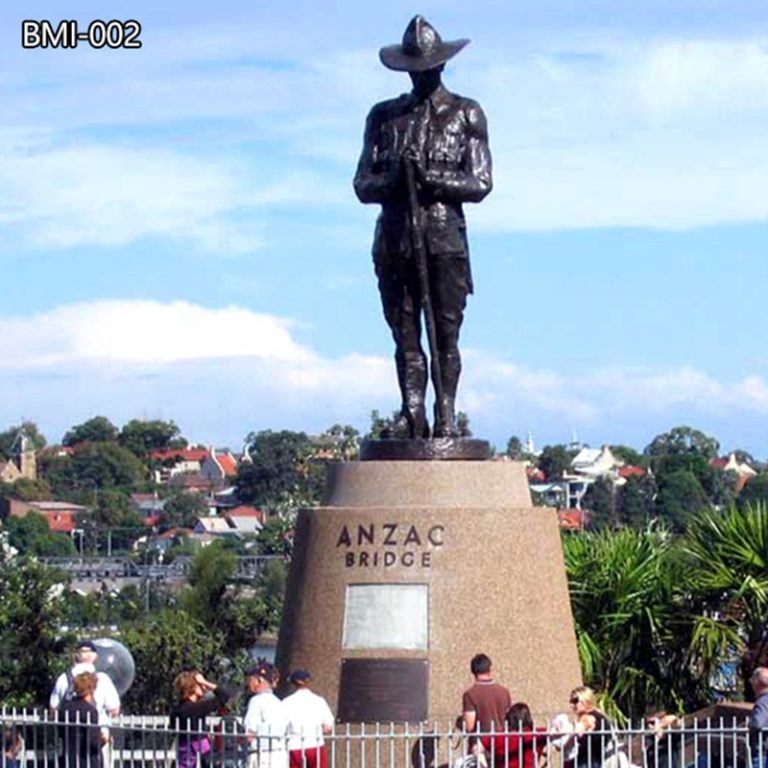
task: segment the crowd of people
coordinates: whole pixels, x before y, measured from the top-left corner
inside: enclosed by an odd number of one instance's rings
[[[215,744],[206,718],[211,715],[229,715],[228,702],[238,693],[233,688],[211,682],[198,670],[184,670],[175,677],[173,685],[177,700],[170,710],[168,724],[176,734],[176,768],[195,768],[209,755],[235,745],[238,755],[245,751],[249,768],[327,768],[325,737],[333,732],[334,718],[328,703],[311,689],[311,674],[305,669],[294,670],[288,680],[294,691],[281,700],[274,692],[281,680],[277,668],[266,662],[260,662],[245,673],[245,689],[249,696],[247,707],[234,732],[235,738],[222,737],[220,745]],[[102,768],[104,747],[109,741],[109,725],[120,712],[120,697],[109,676],[96,670],[97,647],[88,640],[79,643],[75,651],[74,665],[57,679],[50,697],[49,707],[61,726],[61,768]],[[2,768],[19,768],[17,757],[21,744],[4,745]]]
[[[513,703],[508,690],[494,680],[491,660],[486,654],[478,654],[471,661],[470,667],[475,683],[464,693],[461,725],[466,734],[481,733],[476,739],[470,738],[470,756],[458,761],[462,768],[539,768],[547,762],[546,750],[553,747],[560,752],[562,768],[630,768],[630,759],[613,723],[599,708],[596,693],[588,686],[578,686],[571,691],[569,699],[571,713],[558,715],[545,727],[535,729],[529,706],[524,702]],[[681,729],[684,722],[675,715],[662,710],[648,713],[643,731],[641,760],[644,768],[682,768],[685,764],[685,734]],[[755,703],[748,722],[750,732],[748,755],[749,768],[768,768],[768,667],[756,667],[750,681],[755,698]],[[699,754],[695,762],[696,768],[707,768],[707,755]]]
[[[262,661],[246,672],[245,687],[248,700],[241,718],[226,718],[236,726],[218,742],[206,720],[209,715],[230,715],[228,704],[238,691],[209,681],[200,671],[186,670],[176,676],[173,686],[178,700],[170,710],[168,724],[176,733],[176,768],[197,768],[207,755],[235,747],[235,764],[247,759],[247,768],[328,768],[325,737],[333,733],[334,716],[327,702],[311,689],[312,676],[306,669],[293,670],[288,679],[294,691],[282,699],[275,694],[281,678],[274,665]],[[529,704],[513,701],[507,688],[494,680],[491,658],[481,653],[472,658],[469,668],[475,680],[462,696],[462,711],[457,724],[466,738],[467,754],[458,761],[463,768],[543,768],[552,748],[559,750],[562,768],[628,768],[629,762],[612,722],[600,708],[594,691],[585,685],[574,688],[569,696],[570,713],[558,715],[545,727],[535,727]],[[79,642],[72,667],[57,679],[50,697],[50,708],[61,725],[61,768],[101,768],[104,749],[109,742],[111,720],[120,713],[120,696],[108,675],[96,670],[97,651],[92,641]],[[647,714],[643,742],[643,765],[647,768],[683,768],[679,718],[662,710]],[[768,768],[767,743],[762,731],[768,730],[768,667],[757,667],[750,680],[756,699],[750,718],[750,768]],[[21,739],[17,733],[3,732],[2,768],[20,768]]]

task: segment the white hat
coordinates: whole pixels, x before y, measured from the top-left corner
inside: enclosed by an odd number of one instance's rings
[[[94,664],[85,662],[81,662],[74,665],[71,670],[71,673],[73,677],[86,673],[95,673],[96,671]]]

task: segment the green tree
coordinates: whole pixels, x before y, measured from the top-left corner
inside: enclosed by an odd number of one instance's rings
[[[62,439],[62,445],[67,446],[72,446],[86,442],[112,442],[117,440],[118,435],[118,431],[114,424],[107,418],[103,416],[96,416],[80,424],[73,427],[67,431]]]
[[[334,424],[317,438],[315,453],[336,461],[352,461],[357,459],[359,455],[359,442],[360,436],[358,430],[349,425]]]
[[[0,456],[9,459],[13,455],[14,449],[14,445],[20,432],[23,431],[29,440],[34,450],[39,451],[43,449],[46,445],[46,439],[34,422],[25,419],[21,424],[9,427],[6,431],[0,432]]]
[[[400,415],[399,411],[395,411],[388,417],[381,415],[378,410],[374,409],[370,415],[370,425],[369,430],[365,435],[363,439],[368,440],[377,440],[386,437],[408,437],[405,429],[399,430],[395,427],[399,419]]]
[[[469,416],[466,412],[459,410],[456,415],[456,424],[459,435],[461,437],[467,438],[472,437],[472,433],[471,429]]]
[[[738,499],[738,504],[740,508],[744,509],[750,506],[755,506],[768,503],[768,474],[760,474],[750,478],[740,493]]]
[[[104,527],[115,528],[123,527],[142,528],[141,518],[131,505],[130,498],[126,492],[111,488],[99,492],[95,506],[90,516],[95,522]]]
[[[692,623],[684,601],[685,579],[683,562],[673,546],[673,539],[664,530],[648,531],[621,530],[571,535],[564,538],[564,554],[584,682],[603,692],[615,712],[639,718],[650,706],[679,711],[683,708],[701,706],[708,682],[687,661],[691,638]]]
[[[160,527],[164,530],[181,527],[186,528],[193,528],[196,523],[198,517],[209,515],[207,500],[201,494],[189,492],[180,492],[168,498],[165,503],[160,518]]]
[[[290,513],[301,507],[315,505],[319,500],[324,482],[324,470],[310,461],[315,451],[315,446],[305,433],[288,431],[275,432],[267,430],[250,434],[248,438],[248,452],[252,462],[240,464],[236,481],[239,496],[242,501],[267,510]]]
[[[262,593],[250,597],[244,594],[243,585],[236,583],[235,576],[237,562],[235,554],[228,549],[226,542],[219,540],[199,550],[191,565],[188,577],[188,587],[180,594],[180,604],[187,613],[221,638],[223,647],[228,654],[234,654],[240,649],[250,647],[261,632],[268,628],[270,620]]]
[[[186,445],[186,441],[179,442],[180,438],[180,429],[173,421],[153,420],[143,420],[133,419],[123,426],[118,437],[119,443],[135,455],[141,457],[146,457],[151,451],[168,449],[172,447],[182,447]]]
[[[172,684],[175,676],[184,669],[198,669],[209,675],[216,677],[217,666],[223,652],[221,637],[183,610],[178,609],[164,610],[148,617],[146,621],[127,627],[123,633],[123,641],[133,655],[138,673],[135,682],[123,698],[123,707],[126,712],[153,714],[166,714],[175,700]]]
[[[65,556],[74,554],[75,550],[70,538],[64,534],[51,532],[46,517],[36,512],[29,512],[23,517],[9,517],[4,524],[8,539],[8,543],[22,555],[45,556]]]
[[[14,498],[25,501],[34,501],[49,500],[52,498],[53,492],[49,484],[43,478],[33,480],[29,478],[23,477],[14,481],[10,490],[9,495]]]
[[[521,461],[524,457],[524,447],[519,437],[515,435],[510,437],[508,441],[505,453],[511,459],[515,461]]]
[[[693,472],[686,470],[678,470],[658,477],[658,494],[656,500],[656,515],[663,520],[676,532],[684,532],[689,524],[699,512],[709,507],[709,500],[704,490]]]
[[[69,481],[71,489],[86,492],[90,489],[92,494],[95,489],[132,488],[145,479],[145,468],[131,451],[114,443],[85,443],[75,447],[69,461]]]
[[[7,706],[46,706],[52,683],[65,661],[57,637],[63,613],[62,591],[64,578],[57,572],[43,566],[29,558],[18,556],[11,557],[0,548],[0,663],[0,700]]]
[[[609,448],[616,458],[623,462],[627,465],[636,466],[647,468],[649,463],[648,458],[633,448],[622,444],[612,445]]]
[[[719,442],[714,438],[707,435],[701,431],[687,426],[678,426],[668,432],[657,435],[645,449],[644,453],[650,458],[655,472],[657,460],[662,457],[677,455],[697,455],[709,460],[718,457]]]
[[[657,489],[655,481],[652,476],[647,475],[643,477],[629,477],[625,485],[618,489],[617,500],[617,509],[619,521],[624,524],[637,530],[641,530],[646,527],[655,514],[654,501]]]
[[[599,477],[589,486],[582,500],[582,508],[587,510],[591,513],[589,527],[596,530],[607,527],[615,527],[617,523],[615,491],[612,479],[605,477]]]
[[[538,460],[538,467],[544,474],[548,480],[562,478],[569,468],[572,460],[575,454],[563,445],[547,445],[542,450]]]
[[[277,516],[269,518],[257,536],[257,541],[260,553],[264,555],[279,555],[288,558],[292,554],[294,529],[291,521]]]
[[[701,602],[698,611],[695,640],[692,652],[695,657],[713,658],[708,670],[710,674],[734,647],[742,656],[741,670],[747,695],[751,692],[747,682],[755,666],[768,664],[768,634],[765,629],[768,612],[768,508],[762,502],[742,509],[733,506],[724,512],[706,511],[691,525],[685,547],[693,563],[687,583],[688,588]]]

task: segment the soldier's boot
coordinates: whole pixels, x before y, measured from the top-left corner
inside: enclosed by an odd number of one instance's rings
[[[458,352],[440,356],[440,363],[443,392],[442,403],[435,402],[434,411],[435,424],[433,432],[435,437],[446,438],[459,437],[460,433],[456,423],[455,406],[455,400],[461,368],[461,361]]]
[[[393,426],[394,437],[405,435],[411,438],[429,438],[429,424],[426,416],[425,401],[427,382],[427,368],[426,357],[421,353],[408,353],[401,355],[396,355],[396,365],[402,398],[402,406],[400,414]]]

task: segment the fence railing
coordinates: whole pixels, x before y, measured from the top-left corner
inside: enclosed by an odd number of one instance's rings
[[[531,768],[767,768],[768,733],[750,731],[744,718],[683,719],[660,732],[642,720],[622,728],[577,734],[546,724],[531,730],[468,734],[449,723],[400,724],[394,723],[336,725],[331,734],[311,733],[275,734],[263,729],[247,734],[239,717],[210,717],[185,728],[171,727],[167,717],[145,716],[120,716],[108,726],[84,718],[62,721],[43,710],[20,710],[0,708],[0,729],[3,749],[0,768],[239,768],[289,768],[311,768]]]

